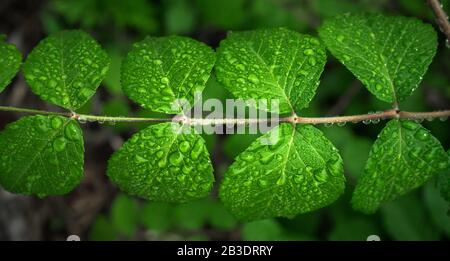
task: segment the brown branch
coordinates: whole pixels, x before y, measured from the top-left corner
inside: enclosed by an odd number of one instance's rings
[[[6,111],[31,114],[58,115],[75,119],[84,122],[143,122],[179,122],[188,125],[240,125],[247,124],[272,123],[271,119],[261,118],[222,118],[216,119],[194,118],[190,118],[178,115],[171,118],[146,118],[124,117],[117,117],[79,114],[72,112],[54,112],[23,108],[0,106],[0,111]],[[353,123],[397,118],[402,119],[422,120],[424,119],[445,118],[450,117],[450,110],[427,112],[414,112],[400,111],[395,109],[385,110],[387,111],[357,115],[326,117],[300,117],[296,115],[279,119],[279,122],[302,124],[327,124],[354,122]]]
[[[440,29],[445,35],[447,39],[447,41],[450,41],[450,24],[448,20],[448,16],[443,9],[441,3],[437,0],[427,0],[427,1],[431,8],[436,18],[436,22],[438,25]]]

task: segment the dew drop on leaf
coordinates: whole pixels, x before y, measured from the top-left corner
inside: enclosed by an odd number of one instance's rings
[[[57,137],[53,142],[52,146],[55,152],[62,152],[66,147],[67,142],[65,138],[63,137]]]

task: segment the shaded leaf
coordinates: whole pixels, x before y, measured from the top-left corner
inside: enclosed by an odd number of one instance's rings
[[[112,204],[110,212],[111,222],[115,228],[117,232],[119,232],[123,235],[130,237],[136,233],[138,217],[139,216],[137,202],[133,199],[123,194],[119,194],[114,200]]]
[[[79,184],[83,174],[84,148],[82,133],[78,123],[74,120],[59,116],[43,116],[40,115],[23,117],[17,121],[10,124],[0,133],[0,153],[1,157],[0,172],[0,183],[2,187],[11,192],[44,197],[50,195],[60,195],[68,193]]]
[[[390,202],[381,208],[382,220],[385,229],[394,240],[409,240],[413,241],[422,240],[439,240],[439,234],[430,223],[426,215],[426,211],[415,194],[410,194],[395,201]]]
[[[436,187],[434,182],[429,182],[424,189],[424,199],[427,207],[430,214],[430,217],[434,224],[447,234],[450,237],[450,216],[447,215],[449,208],[449,203],[441,197],[439,191]]]
[[[69,31],[61,31],[46,38],[37,45],[28,56],[23,68],[24,75],[33,92],[40,96],[44,100],[67,109],[75,110],[83,106],[93,95],[108,71],[110,60],[106,53],[96,41],[89,35],[83,31],[75,30]]]
[[[173,220],[173,206],[167,203],[153,202],[147,202],[142,211],[141,217],[141,221],[145,226],[147,228],[151,230],[158,231],[164,231],[169,229],[172,224]]]

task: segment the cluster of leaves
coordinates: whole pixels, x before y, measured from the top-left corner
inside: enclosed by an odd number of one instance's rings
[[[183,98],[193,104],[195,92],[203,90],[213,68],[219,81],[237,98],[276,99],[280,100],[280,113],[285,115],[298,114],[307,107],[314,96],[327,58],[325,47],[341,62],[381,101],[398,104],[416,89],[433,58],[437,47],[436,33],[432,27],[414,18],[394,17],[372,14],[345,14],[326,20],[319,30],[320,39],[282,28],[230,33],[221,43],[217,53],[207,46],[190,38],[177,36],[161,37],[149,37],[135,44],[123,62],[121,76],[122,89],[129,98],[144,107],[160,113],[175,114],[181,111],[170,106],[176,98]],[[225,174],[220,186],[219,196],[226,208],[239,219],[247,221],[272,217],[292,217],[300,213],[310,212],[331,204],[344,192],[345,184],[343,162],[338,150],[315,126],[283,123],[257,139],[237,157]],[[132,136],[109,160],[107,174],[121,189],[129,194],[153,201],[180,203],[202,198],[209,194],[214,182],[213,170],[204,139],[193,131],[189,134],[178,131],[181,123],[160,123],[148,127]],[[0,134],[0,184],[9,191],[42,197],[70,192],[79,182],[83,172],[83,141],[82,132],[76,120],[59,116],[29,116],[8,125]],[[383,202],[390,201],[415,189],[437,174],[448,171],[450,159],[438,140],[418,123],[410,120],[393,119],[389,121],[372,146],[364,171],[358,182],[351,201],[354,208],[365,213],[374,213]],[[95,92],[108,70],[109,58],[95,40],[82,31],[62,31],[43,40],[29,55],[23,67],[24,75],[33,92],[46,101],[72,111],[79,109]],[[20,55],[13,45],[0,43],[1,59],[0,89],[3,89],[17,72],[21,62]],[[448,195],[448,176],[443,176],[441,183],[444,195]],[[268,146],[261,141],[277,140]]]
[[[142,202],[123,194],[119,194],[112,203],[110,210],[108,214],[98,216],[92,227],[90,235],[90,240],[102,240],[133,239],[141,228],[153,232],[147,236],[152,238],[167,239],[187,239],[191,240],[206,239],[206,237],[195,232],[206,226],[214,228],[223,233],[237,227],[238,222],[224,207],[220,202],[206,198],[189,202],[185,204],[174,204],[158,202]],[[174,232],[180,232],[182,238]]]

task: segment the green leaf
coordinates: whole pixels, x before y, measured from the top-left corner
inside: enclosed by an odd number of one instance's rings
[[[361,211],[367,214],[374,213],[383,202],[390,201],[409,192],[425,183],[432,177],[448,167],[450,163],[449,159],[438,140],[419,124],[409,120],[391,120],[382,131],[375,142],[370,152],[369,157],[364,172],[360,178],[353,194],[352,201],[353,208]]]
[[[237,225],[237,221],[226,209],[221,202],[214,202],[211,206],[210,221],[211,226],[217,229],[222,230],[230,230],[236,226]]]
[[[247,14],[246,11],[246,4],[249,4],[244,0],[217,0],[213,1],[205,0],[196,0],[196,6],[200,12],[203,18],[206,23],[211,24],[220,28],[228,30],[240,28],[245,23]]]
[[[441,196],[438,189],[436,187],[434,182],[429,182],[424,189],[424,200],[430,214],[430,217],[434,224],[447,234],[450,237],[450,217],[447,213],[449,208],[449,204]]]
[[[184,204],[180,204],[174,207],[174,216],[175,224],[180,228],[188,230],[198,230],[202,228],[206,224],[208,215],[210,212],[210,205],[211,207],[210,201],[206,200],[197,200]]]
[[[118,239],[118,234],[115,227],[113,225],[104,215],[99,215],[96,219],[90,231],[89,235],[89,239],[93,241],[113,241]]]
[[[410,194],[397,200],[390,202],[381,208],[381,215],[384,228],[394,240],[409,240],[413,241],[424,240],[439,240],[439,234],[433,226],[425,224],[430,224],[430,220],[427,218],[426,211],[416,195],[414,194]]]
[[[201,92],[204,88],[209,76],[215,61],[215,55],[212,49],[204,44],[186,37],[174,36],[156,38],[154,37],[148,37],[142,41],[134,44],[133,48],[128,54],[122,65],[122,70],[121,79],[123,90],[127,96],[144,107],[158,112],[173,113],[178,113],[182,110],[174,105],[175,100],[184,98],[193,105],[195,92]]]
[[[75,30],[64,31],[51,35],[40,42],[32,51],[28,56],[23,68],[24,75],[33,92],[40,96],[44,100],[67,109],[75,110],[83,106],[93,95],[108,71],[110,60],[106,53],[96,41],[89,35],[83,31]]]
[[[4,89],[11,81],[17,73],[20,67],[22,59],[22,55],[14,45],[4,42],[5,35],[0,35],[0,92],[4,90]]]
[[[111,219],[112,225],[117,229],[115,230],[128,237],[132,237],[136,233],[138,217],[139,213],[138,214],[138,209],[137,202],[133,199],[123,194],[119,194],[114,200],[112,204],[110,212]]]
[[[216,68],[218,80],[235,96],[244,99],[279,99],[279,107],[280,113],[289,113],[307,107],[314,95],[326,60],[326,54],[324,48],[318,39],[283,28],[276,29],[266,29],[244,32],[230,33],[227,38],[220,43]]]
[[[243,240],[258,241],[276,240],[280,238],[284,232],[282,227],[276,220],[272,219],[266,219],[264,220],[260,220],[251,222],[244,224],[241,232]]]
[[[372,220],[359,217],[347,217],[346,219],[342,219],[337,222],[331,231],[328,236],[328,240],[333,241],[349,241],[347,240],[356,241],[361,241],[366,240],[369,235],[375,235],[379,234],[379,230],[376,225]]]
[[[148,127],[134,135],[118,150],[111,157],[108,164],[108,176],[124,191],[132,195],[151,200],[163,202],[185,202],[195,199],[205,197],[211,190],[214,178],[208,152],[203,139],[197,134],[184,134],[180,129],[180,125],[176,123],[162,123]]]
[[[319,30],[319,34],[332,54],[340,61],[379,99],[386,102],[396,102],[404,100],[417,88],[434,56],[437,48],[437,36],[432,26],[414,18],[387,16],[376,14],[351,14],[347,13],[325,21]]]
[[[437,177],[438,187],[440,190],[441,196],[448,202],[450,202],[450,170],[446,170]],[[447,154],[450,159],[450,149],[447,153]]]
[[[343,193],[345,180],[343,173],[343,165],[342,160],[337,151],[318,129],[308,125],[295,127],[289,124],[281,124],[256,140],[242,153],[238,156],[225,175],[220,188],[220,197],[222,201],[232,214],[243,220],[253,220],[279,216],[288,217],[315,210],[330,204],[334,201]],[[265,145],[270,139],[273,145]]]
[[[147,202],[142,211],[141,218],[141,223],[145,225],[148,229],[156,231],[163,231],[168,230],[171,226],[173,222],[173,217],[172,213],[173,208],[171,204],[166,203],[154,202]]]
[[[2,187],[11,192],[29,195],[36,195],[43,197],[50,195],[60,195],[68,193],[79,184],[83,174],[84,148],[81,129],[76,121],[71,119],[59,116],[43,116],[39,115],[24,117],[15,122],[8,124],[4,130],[0,133],[0,153],[1,157],[0,172],[0,183]]]

